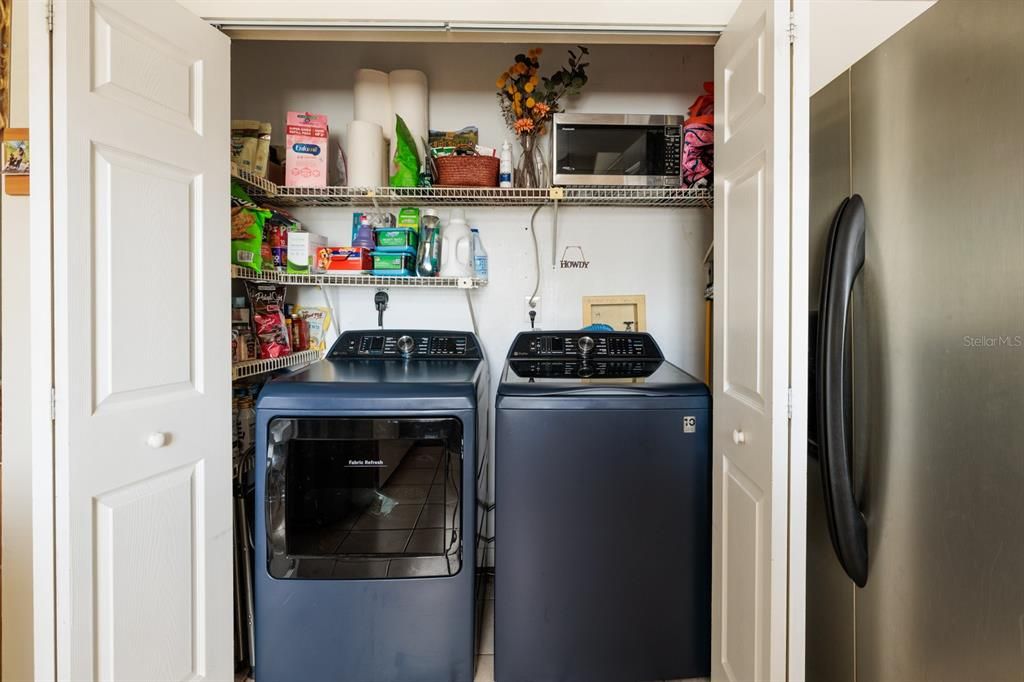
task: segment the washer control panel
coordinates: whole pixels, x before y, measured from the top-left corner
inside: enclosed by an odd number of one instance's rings
[[[508,365],[517,377],[534,380],[557,379],[636,379],[650,377],[661,365],[661,361],[643,360],[600,360],[593,362],[585,359],[579,360],[548,359],[542,360],[511,360]]]
[[[406,359],[482,359],[482,352],[475,336],[467,332],[429,331],[418,330],[371,330],[346,332],[336,341],[327,358]]]
[[[572,358],[604,358],[611,359],[628,358],[662,360],[663,356],[650,334],[638,332],[540,331],[520,333],[516,338],[509,353],[509,358],[528,358],[549,359]]]

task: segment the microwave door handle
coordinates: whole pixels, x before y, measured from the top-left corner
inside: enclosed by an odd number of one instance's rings
[[[865,209],[860,195],[853,195],[840,206],[831,227],[827,249],[828,256],[823,270],[819,320],[817,361],[819,452],[826,511],[831,540],[838,559],[847,575],[861,588],[866,584],[868,568],[867,526],[855,500],[852,461],[852,412],[848,403],[852,378],[848,369],[850,306],[854,283],[864,264],[865,252]]]

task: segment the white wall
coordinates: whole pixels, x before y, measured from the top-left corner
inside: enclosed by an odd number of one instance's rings
[[[3,466],[2,513],[2,680],[33,680],[32,521],[31,416],[29,406],[30,379],[28,321],[31,315],[28,293],[29,267],[29,196],[8,196],[5,192],[2,197],[2,261],[0,265],[2,276],[2,333],[3,423],[2,444]],[[12,40],[10,122],[12,127],[28,127],[28,27],[27,16],[30,6],[28,0],[16,0],[13,7],[11,34]]]
[[[544,208],[536,220],[540,257],[541,323],[545,329],[581,327],[583,295],[645,294],[648,326],[670,361],[701,378],[703,374],[704,303],[703,257],[712,237],[712,212],[707,209],[560,208],[557,256],[569,245],[579,246],[591,264],[587,270],[553,270],[551,263],[552,209]],[[494,79],[524,46],[446,45],[440,46],[302,43],[237,43],[232,47],[233,116],[274,122],[274,144],[280,143],[280,124],[289,108],[328,114],[334,139],[352,116],[352,75],[356,68],[420,68],[430,80],[430,126],[449,130],[471,124],[479,126],[482,144],[498,146],[508,135],[494,97]],[[570,110],[617,113],[684,113],[713,73],[712,49],[705,47],[593,47],[589,84]],[[471,293],[491,372],[493,396],[509,345],[517,332],[528,327],[524,299],[533,292],[536,274],[533,243],[528,229],[532,208],[467,208],[470,223],[479,228],[490,259],[490,285]],[[469,330],[472,326],[465,293],[457,290],[413,290],[392,288],[385,326]],[[372,289],[328,289],[343,330],[376,327]],[[352,209],[296,209],[295,214],[307,227],[339,245],[350,244]],[[566,55],[564,46],[545,46],[541,72],[547,75]],[[292,293],[302,304],[323,305],[322,295],[312,288]]]

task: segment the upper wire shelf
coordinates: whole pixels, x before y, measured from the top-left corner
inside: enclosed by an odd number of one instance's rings
[[[553,187],[541,189],[460,187],[439,187],[419,188],[330,186],[326,187],[298,187],[282,186],[232,165],[232,176],[244,184],[252,196],[281,207],[397,206],[410,205],[538,206],[553,203],[563,206],[600,206],[686,208],[711,208],[713,204],[713,192],[704,189],[635,187]]]
[[[473,289],[486,286],[488,280],[475,278],[401,276],[377,276],[369,274],[330,272],[319,274],[298,274],[273,271],[257,272],[251,269],[236,265],[231,265],[231,278],[238,279],[294,285],[367,287],[388,288],[394,287],[468,289]]]

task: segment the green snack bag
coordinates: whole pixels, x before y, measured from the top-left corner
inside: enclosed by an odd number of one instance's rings
[[[393,160],[397,170],[390,178],[390,187],[418,187],[420,162],[417,148],[414,139],[405,122],[401,116],[396,115],[396,136],[395,151]]]
[[[260,208],[253,203],[244,190],[233,184],[231,192],[231,264],[250,268],[258,272],[263,270],[262,248],[263,244],[264,225],[271,212]]]

